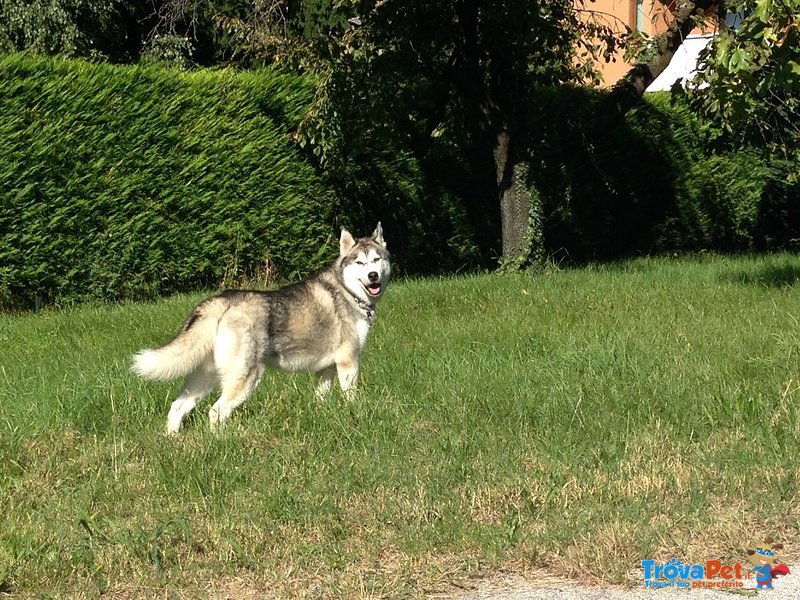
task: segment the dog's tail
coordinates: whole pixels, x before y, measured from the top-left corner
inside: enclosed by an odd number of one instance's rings
[[[156,349],[145,349],[134,355],[131,370],[142,377],[155,380],[171,380],[190,373],[199,367],[212,353],[220,319],[228,307],[227,301],[220,297],[213,297],[198,306],[190,315],[175,338],[166,345]]]

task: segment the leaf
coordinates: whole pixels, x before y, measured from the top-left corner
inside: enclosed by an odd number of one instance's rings
[[[772,0],[759,0],[756,5],[755,9],[753,12],[753,16],[763,23],[769,23],[772,12]]]

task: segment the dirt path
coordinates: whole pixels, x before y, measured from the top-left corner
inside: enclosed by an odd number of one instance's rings
[[[688,600],[734,600],[738,598],[751,598],[758,597],[764,600],[800,600],[800,565],[790,566],[791,574],[773,581],[773,589],[755,590],[755,580],[744,581],[744,587],[730,590],[715,590],[695,588],[686,590],[672,589],[648,589],[643,586],[631,588],[599,587],[570,584],[540,584],[515,576],[506,576],[481,583],[474,590],[460,594],[447,596],[448,600],[651,600],[684,598]]]

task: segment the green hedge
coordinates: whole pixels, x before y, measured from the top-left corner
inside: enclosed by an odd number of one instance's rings
[[[791,170],[756,148],[711,147],[707,127],[676,97],[666,94],[646,95],[643,102],[613,127],[598,127],[596,117],[604,92],[566,86],[537,89],[530,99],[527,148],[528,181],[533,197],[542,202],[543,247],[547,256],[565,264],[618,259],[638,255],[709,251],[730,252],[795,249],[800,234],[800,186],[786,179]],[[371,211],[383,216],[391,240],[403,240],[396,258],[408,271],[430,273],[495,266],[500,252],[500,226],[494,167],[489,149],[479,144],[460,125],[465,115],[448,113],[436,136],[425,136],[421,141],[402,127],[402,115],[394,126],[377,121],[366,100],[363,110],[349,109],[350,120],[341,126],[343,140],[334,167],[327,170],[326,178],[350,207],[347,214],[375,218]]]
[[[244,73],[206,70],[186,73],[155,66],[124,67],[11,55],[0,59],[0,304],[29,307],[37,304],[92,299],[146,298],[254,275],[267,263],[284,279],[314,269],[327,256],[323,247],[332,232],[333,196],[314,168],[289,137],[314,94],[314,81],[270,72]]]
[[[549,254],[576,262],[613,259],[640,254],[710,250],[724,252],[780,250],[794,247],[800,228],[800,207],[796,201],[799,185],[787,183],[788,168],[754,148],[711,147],[705,127],[680,99],[666,94],[651,94],[618,125],[606,130],[591,130],[585,126],[603,95],[579,89],[540,90],[532,130],[537,132],[530,145],[530,182],[544,202],[544,241]]]
[[[374,113],[351,107],[352,122],[343,123],[339,153],[322,174],[291,139],[314,95],[314,80],[267,71],[249,73],[203,70],[186,73],[156,66],[123,67],[17,56],[0,57],[0,306],[25,307],[90,299],[148,298],[177,291],[212,287],[259,275],[266,264],[282,279],[292,279],[321,265],[329,254],[334,219],[347,214],[347,224],[366,232],[381,218],[401,273],[447,272],[493,265],[499,252],[499,208],[495,197],[493,165],[486,150],[475,145],[454,116],[443,134],[413,148],[402,128],[376,122]],[[528,181],[543,204],[544,246],[551,256],[578,262],[663,252],[768,250],[792,248],[800,230],[798,183],[787,183],[788,167],[753,150],[709,148],[703,126],[689,110],[664,95],[650,96],[618,126],[601,132],[587,127],[601,94],[578,88],[540,89],[531,103]]]

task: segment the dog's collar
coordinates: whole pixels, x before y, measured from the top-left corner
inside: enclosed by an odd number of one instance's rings
[[[360,298],[355,297],[358,307],[365,313],[370,327],[374,321],[376,317],[376,311],[375,306],[371,304],[366,302]]]

